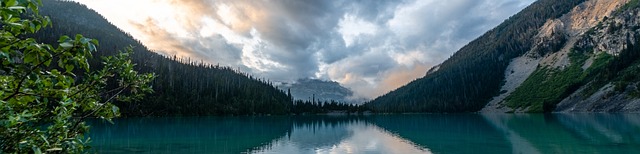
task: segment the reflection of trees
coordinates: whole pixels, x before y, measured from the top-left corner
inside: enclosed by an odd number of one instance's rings
[[[179,153],[238,153],[245,152],[270,142],[291,132],[292,121],[290,117],[183,117],[176,117],[172,118],[129,118],[116,120],[114,125],[104,122],[95,122],[91,123],[92,129],[90,136],[92,139],[93,150],[102,153],[128,153],[137,152],[160,153],[172,152]]]
[[[486,113],[482,115],[483,117],[498,130],[503,132],[505,134],[505,138],[508,140],[512,147],[512,153],[527,153],[536,154],[540,153],[528,140],[512,130],[506,124],[505,122],[518,115],[509,114],[493,113]]]
[[[261,151],[268,150],[271,146],[271,144],[282,141],[295,143],[298,148],[305,149],[313,149],[317,147],[326,147],[336,145],[347,138],[353,135],[354,132],[350,131],[347,127],[353,124],[362,122],[362,117],[352,116],[322,116],[320,115],[316,116],[312,115],[310,116],[300,116],[294,117],[291,132],[285,137],[274,140],[268,145],[257,148],[255,150]]]
[[[347,127],[348,126],[358,121],[355,117],[339,116],[341,117],[315,116],[310,116],[295,119],[293,127],[289,140],[298,143],[302,146],[310,146],[308,147],[300,147],[305,148],[322,147],[335,145],[339,143],[343,140],[353,135],[354,132],[349,131]]]
[[[491,151],[495,153],[511,153],[510,143],[504,139],[502,133],[497,131],[480,116],[475,114],[417,114],[415,115],[390,115],[372,116],[369,120],[376,125],[402,138],[409,140],[418,145],[429,149],[435,153],[476,153],[482,151]]]
[[[545,153],[632,153],[640,150],[640,127],[632,121],[639,118],[640,115],[633,116],[627,115],[603,114],[579,114],[573,113],[571,114],[483,114],[483,117],[497,129],[503,132],[513,145],[515,152],[519,152],[532,153],[536,152]]]
[[[389,132],[368,122],[369,116],[304,116],[295,118],[293,127],[290,136],[279,138],[264,146],[256,149],[250,153],[431,153],[428,149],[422,148],[411,142]]]
[[[640,115],[635,114],[554,114],[560,125],[574,136],[586,144],[599,145],[615,145],[619,147],[626,147],[630,150],[634,150],[637,152],[640,148],[640,123],[637,123],[640,118]],[[622,151],[616,151],[614,152],[628,153],[633,152],[619,149]],[[634,145],[629,145],[629,143],[636,144]]]

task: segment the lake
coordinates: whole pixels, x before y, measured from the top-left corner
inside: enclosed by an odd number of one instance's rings
[[[178,117],[128,118],[114,119],[115,124],[96,120],[88,122],[91,126],[92,151],[100,153],[276,153],[383,153],[502,153],[640,153],[640,114],[599,114],[415,114],[393,115],[341,116],[269,116],[247,117]]]

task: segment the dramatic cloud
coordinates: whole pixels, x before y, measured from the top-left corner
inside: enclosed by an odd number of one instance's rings
[[[118,26],[143,42],[150,48],[166,55],[174,55],[234,67],[250,73],[276,81],[294,81],[299,78],[317,78],[336,81],[355,91],[359,97],[373,98],[396,88],[424,75],[429,68],[440,63],[464,45],[530,4],[534,0],[402,0],[398,1],[382,0],[364,0],[342,1],[310,0],[306,1],[294,0],[138,0],[134,2],[122,0],[75,0],[85,4],[101,13]]]

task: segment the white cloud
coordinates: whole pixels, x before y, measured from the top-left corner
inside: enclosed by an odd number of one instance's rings
[[[414,65],[416,63],[424,63],[426,62],[424,53],[422,51],[416,50],[415,51],[411,51],[403,53],[392,53],[391,56],[396,62],[397,63],[406,66],[410,67]]]
[[[265,51],[269,51],[268,48],[268,44],[261,40],[259,32],[254,29],[252,29],[250,33],[252,37],[252,39],[243,42],[244,45],[242,51],[242,63],[246,66],[257,70],[261,72],[268,72],[271,70],[281,69],[286,67],[277,61],[273,61]]]
[[[378,27],[372,23],[357,18],[356,16],[348,14],[345,14],[345,15],[340,21],[338,24],[338,31],[341,34],[346,46],[347,47],[351,46],[354,42],[355,41],[357,41],[358,37],[366,37],[366,34],[371,35],[375,34]]]

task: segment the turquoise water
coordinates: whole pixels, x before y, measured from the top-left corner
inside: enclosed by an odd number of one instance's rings
[[[90,132],[92,151],[99,153],[290,153],[294,154],[303,153],[441,153],[613,153],[640,153],[640,114],[413,114],[409,115],[331,116],[276,116],[254,117],[173,117],[151,118],[126,118],[114,120],[115,124],[99,121],[89,121],[92,127]]]

